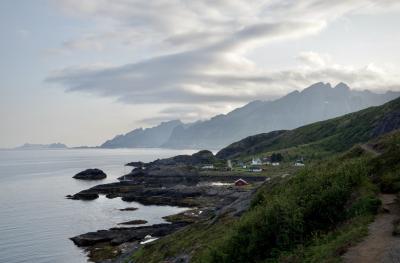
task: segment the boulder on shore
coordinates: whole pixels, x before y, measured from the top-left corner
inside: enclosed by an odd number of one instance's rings
[[[95,168],[93,169],[88,169],[81,172],[80,172],[74,176],[72,177],[76,179],[87,180],[98,180],[106,178],[107,176],[102,170]]]

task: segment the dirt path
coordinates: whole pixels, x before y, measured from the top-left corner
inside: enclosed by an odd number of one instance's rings
[[[400,263],[400,238],[392,235],[393,227],[392,221],[400,217],[400,209],[398,204],[396,201],[396,196],[389,194],[382,194],[381,198],[385,210],[386,208],[389,212],[378,214],[374,222],[369,225],[369,234],[366,239],[354,247],[350,248],[343,256],[343,261],[347,263],[376,263],[380,262],[389,263]]]
[[[382,153],[380,153],[371,147],[370,145],[366,144],[361,144],[360,147],[365,151],[370,153],[375,156],[378,156]]]

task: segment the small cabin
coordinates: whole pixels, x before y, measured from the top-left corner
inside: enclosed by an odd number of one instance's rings
[[[243,179],[239,178],[241,179],[236,180],[234,184],[236,185],[234,186],[244,186],[250,184],[248,182]]]

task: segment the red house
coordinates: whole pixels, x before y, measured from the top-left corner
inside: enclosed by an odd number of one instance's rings
[[[240,178],[241,179],[236,180],[234,184],[236,185],[234,186],[242,186],[249,185],[247,184],[249,183],[244,180]]]

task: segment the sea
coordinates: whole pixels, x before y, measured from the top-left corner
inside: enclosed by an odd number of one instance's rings
[[[142,219],[148,221],[148,225],[165,222],[162,217],[168,215],[178,213],[185,210],[185,208],[169,206],[147,206],[134,202],[124,202],[120,198],[108,199],[104,196],[92,201],[70,200],[64,197],[69,194],[73,194],[99,184],[116,182],[118,177],[128,173],[132,168],[123,165],[132,161],[151,161],[156,159],[169,157],[180,154],[192,154],[193,150],[135,149],[59,149],[55,150],[0,150],[0,263],[30,262],[47,263],[63,262],[68,263],[87,262],[87,256],[83,250],[75,246],[69,238],[83,233],[116,227],[119,223],[135,219]],[[107,174],[107,179],[96,181],[85,181],[73,179],[73,175],[87,168],[100,168]],[[118,210],[127,207],[138,207],[137,211],[122,211]]]

